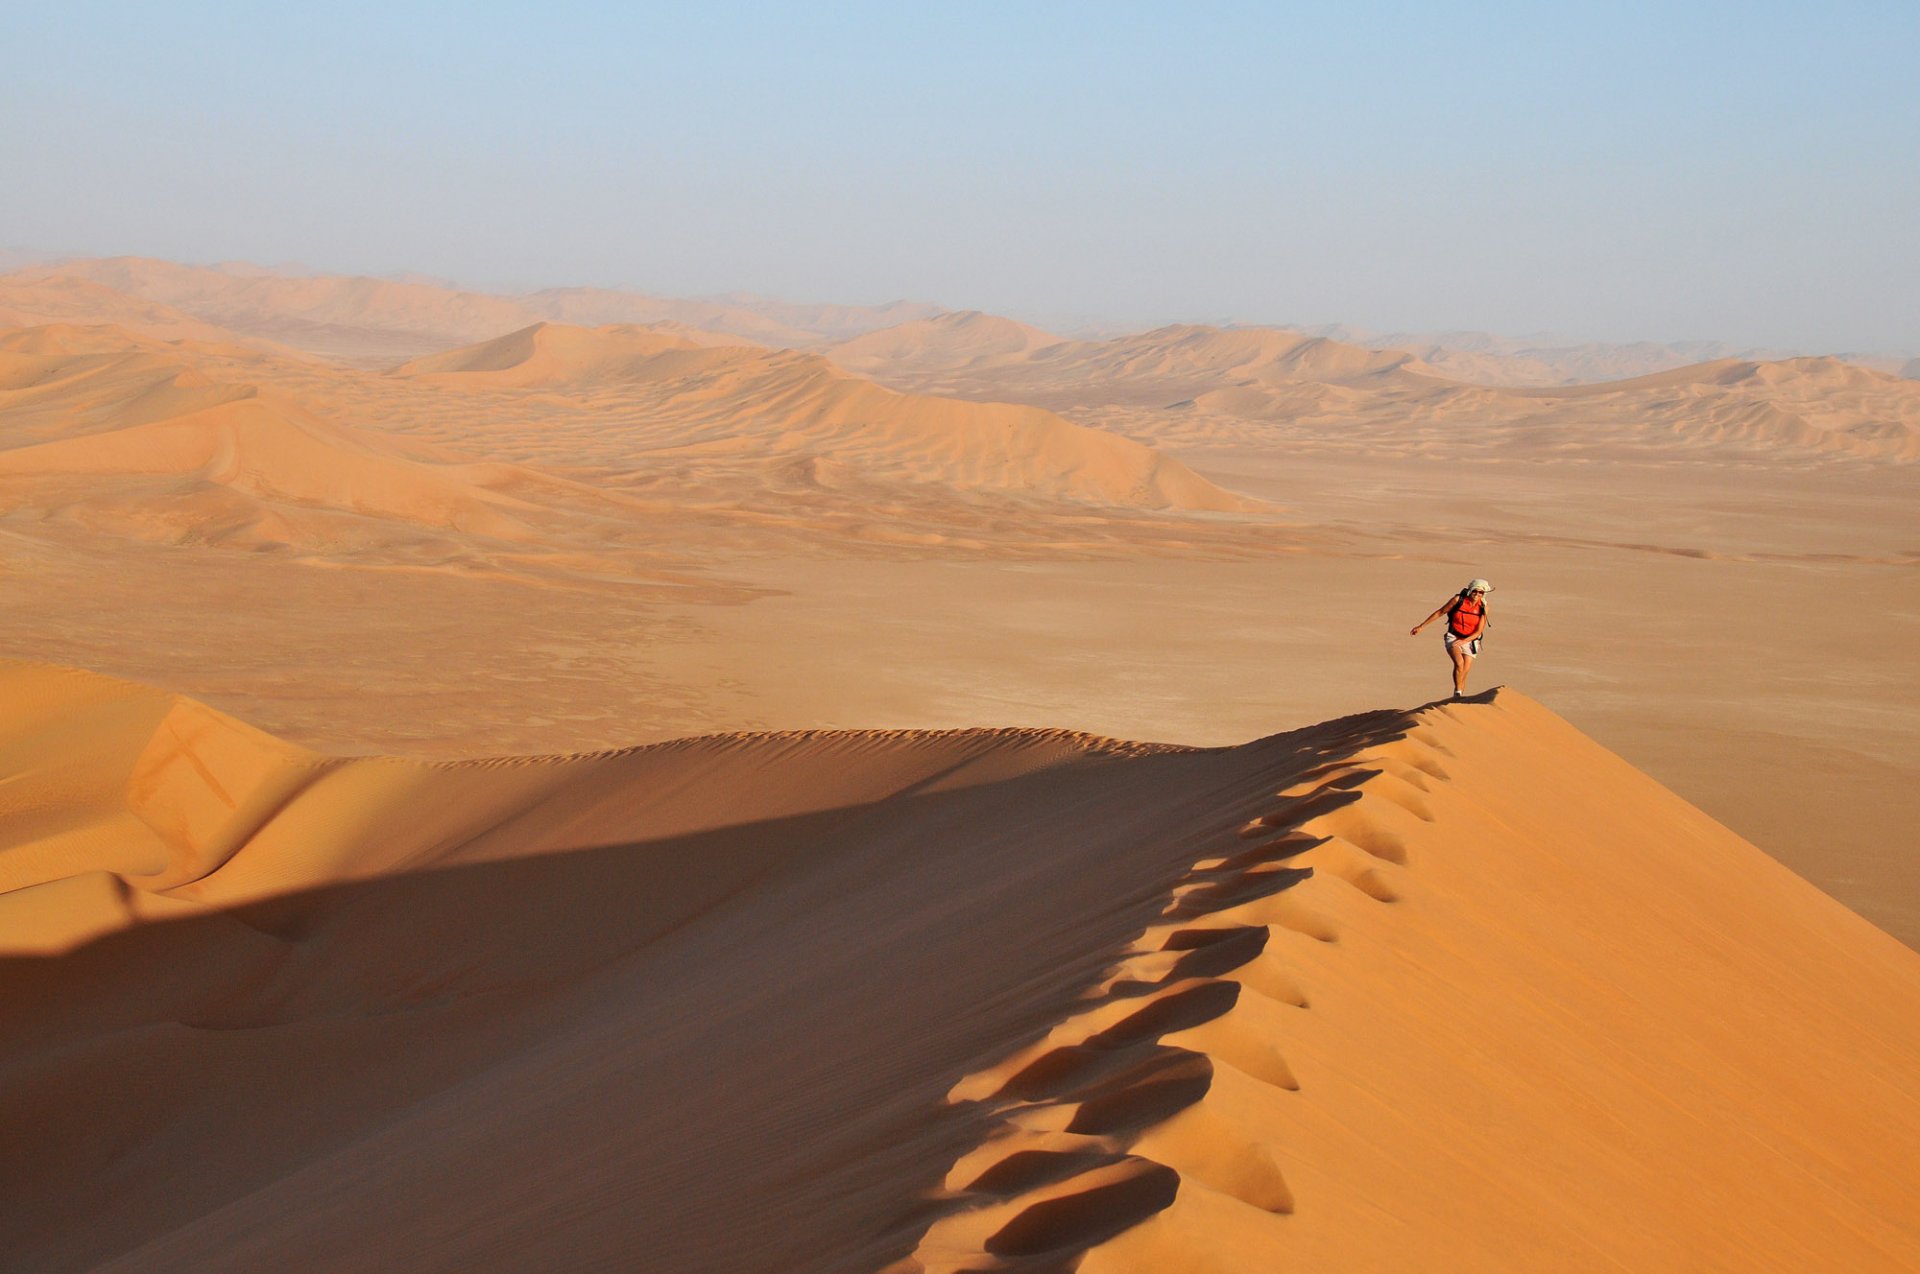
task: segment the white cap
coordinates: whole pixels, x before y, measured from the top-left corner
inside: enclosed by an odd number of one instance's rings
[[[1485,593],[1493,591],[1492,586],[1485,578],[1475,578],[1469,582],[1464,591]]]

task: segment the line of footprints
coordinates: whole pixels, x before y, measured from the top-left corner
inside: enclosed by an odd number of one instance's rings
[[[1301,1086],[1280,1050],[1292,1014],[1311,1010],[1309,994],[1286,970],[1288,942],[1338,942],[1335,922],[1297,897],[1293,887],[1322,873],[1382,904],[1396,901],[1409,856],[1405,840],[1388,824],[1409,825],[1406,818],[1381,816],[1375,801],[1387,801],[1416,820],[1433,821],[1424,794],[1448,774],[1434,757],[1446,747],[1418,727],[1366,751],[1307,769],[1277,794],[1282,804],[1239,827],[1239,838],[1255,843],[1195,862],[1162,914],[1096,990],[1091,1006],[1059,1024],[1041,1041],[954,1086],[950,1103],[987,1103],[999,1120],[989,1139],[955,1163],[946,1180],[946,1211],[898,1271],[1078,1270],[1087,1274],[1108,1268],[1096,1246],[1149,1220],[1168,1250],[1189,1258],[1221,1213],[1258,1209],[1269,1225],[1295,1209],[1295,1197],[1258,1129],[1273,1122],[1262,1115]],[[1138,1250],[1124,1268],[1145,1268]],[[1145,1229],[1128,1240],[1156,1241]]]

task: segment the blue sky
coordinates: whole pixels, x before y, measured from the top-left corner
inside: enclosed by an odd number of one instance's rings
[[[685,295],[741,289],[797,298],[864,301],[909,297],[1034,317],[1352,323],[1379,329],[1464,327],[1625,339],[1701,337],[1802,349],[1920,349],[1920,3],[1583,5],[999,4],[114,4],[82,2],[0,9],[0,244],[64,252],[289,262],[368,273],[419,271],[492,288],[590,282]]]

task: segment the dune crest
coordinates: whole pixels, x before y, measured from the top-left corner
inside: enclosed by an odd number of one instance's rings
[[[835,345],[825,351],[838,364],[858,373],[897,372],[925,373],[954,370],[982,360],[1025,355],[1062,343],[1063,338],[1013,320],[976,311],[957,311],[873,331]]]
[[[523,517],[545,513],[535,502],[559,499],[592,508],[618,498],[508,463],[461,461],[430,445],[333,422],[252,384],[219,382],[190,366],[189,354],[230,354],[220,347],[158,342],[109,327],[50,326],[0,335],[0,498],[10,510],[30,510],[135,538],[253,548],[282,546],[353,548],[435,530],[521,543],[539,538]]]
[[[883,731],[714,736],[610,753],[436,764],[316,756],[176,696],[69,670],[15,664],[0,670],[13,712],[0,728],[0,926],[4,999],[0,1231],[18,1268],[195,1269],[211,1261],[345,1270],[405,1258],[472,1270],[571,1266],[644,1251],[649,1269],[927,1270],[1569,1267],[1907,1270],[1920,1256],[1920,1103],[1905,1080],[1920,1061],[1920,959],[1519,695],[1364,715],[1224,750],[1144,746],[1055,731]],[[147,1085],[156,1069],[203,1082]]]
[[[862,332],[940,314],[940,306],[905,301],[876,306],[793,303],[750,295],[684,299],[606,288],[553,288],[518,296],[493,295],[418,276],[387,278],[287,272],[240,263],[194,266],[146,258],[116,257],[27,266],[0,278],[0,322],[35,323],[56,320],[125,322],[205,336],[214,327],[316,353],[360,360],[405,357],[466,342],[488,340],[545,319],[580,325],[673,323],[759,344],[800,347],[844,341]]]
[[[534,316],[513,300],[431,284],[328,275],[290,275],[243,266],[201,267],[144,258],[121,257],[65,262],[16,272],[15,278],[46,280],[82,279],[146,301],[160,303],[232,331],[322,353],[373,357],[493,336],[523,325]]]
[[[808,480],[828,485],[862,478],[895,479],[965,491],[981,490],[1107,505],[1183,511],[1236,511],[1257,508],[1257,502],[1232,495],[1144,444],[1070,422],[1036,408],[897,393],[844,371],[820,355],[743,346],[702,346],[673,335],[625,325],[587,329],[546,322],[486,343],[406,363],[394,375],[460,390],[597,390],[620,393],[643,412],[650,429],[643,450],[654,457],[718,456],[791,457],[804,461]]]
[[[912,332],[888,345],[885,332],[861,338],[858,349],[894,354],[892,366],[878,356],[857,359],[863,372],[897,388],[982,400],[1026,402],[1159,444],[1186,449],[1285,445],[1319,451],[1355,447],[1379,453],[1433,455],[1490,453],[1542,458],[1627,455],[1681,458],[1703,451],[1805,458],[1844,457],[1901,464],[1920,459],[1920,383],[1837,358],[1721,359],[1597,383],[1530,387],[1499,374],[1480,384],[1462,358],[1433,365],[1407,350],[1367,348],[1283,329],[1183,325],[1096,342],[1066,341],[1031,349],[1010,348],[968,359],[929,360]]]

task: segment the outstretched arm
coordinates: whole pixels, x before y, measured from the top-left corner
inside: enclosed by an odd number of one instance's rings
[[[1428,625],[1450,612],[1457,599],[1449,599],[1449,601],[1436,610],[1412,629],[1410,635],[1416,636]]]

